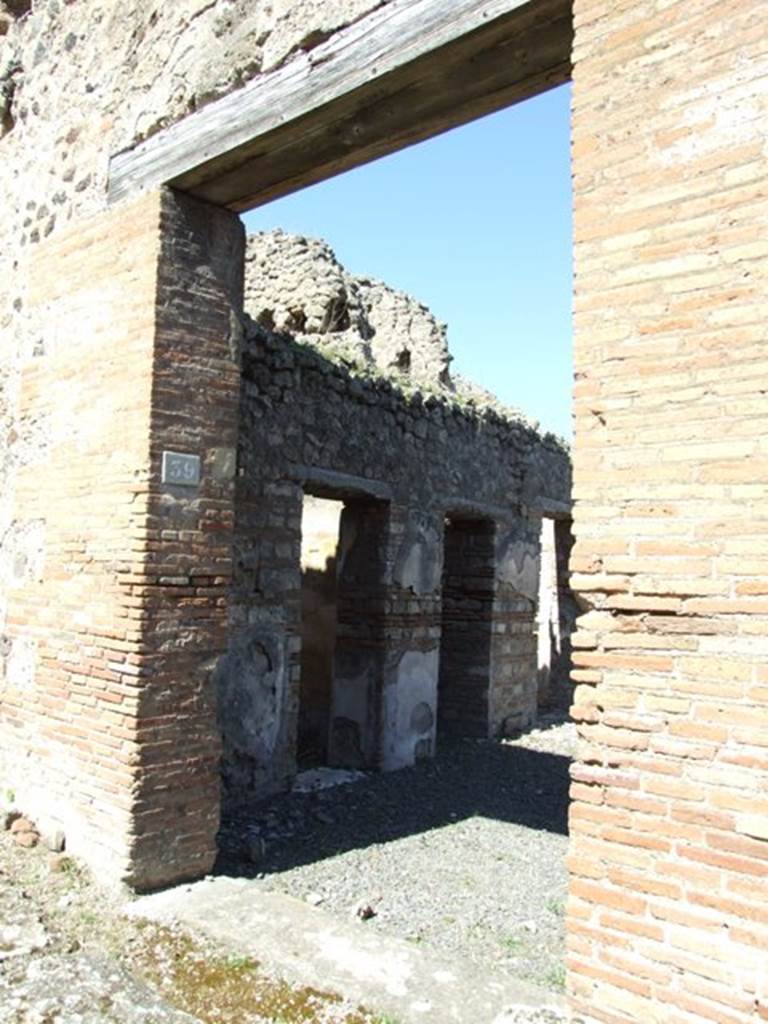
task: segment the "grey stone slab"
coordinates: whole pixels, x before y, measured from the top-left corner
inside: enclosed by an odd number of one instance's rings
[[[339,993],[376,1011],[393,1015],[404,1024],[439,1021],[443,1024],[504,1024],[524,1012],[549,1011],[555,1020],[566,1011],[562,998],[498,972],[482,971],[463,962],[451,961],[404,941],[367,930],[363,921],[335,918],[324,911],[284,895],[260,892],[247,880],[216,878],[139,898],[128,906],[128,913],[163,923],[177,922],[208,936],[233,953],[253,956],[288,981]]]

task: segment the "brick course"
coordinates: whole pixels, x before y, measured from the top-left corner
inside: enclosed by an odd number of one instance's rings
[[[574,710],[582,740],[572,796],[569,987],[586,1020],[751,1022],[768,1014],[764,948],[768,948],[768,899],[766,829],[765,693],[757,692],[765,652],[765,568],[764,399],[765,237],[768,221],[765,179],[756,172],[767,152],[768,66],[761,4],[667,3],[613,4],[576,0],[573,103],[575,219],[575,539],[571,576],[585,609],[574,635]]]

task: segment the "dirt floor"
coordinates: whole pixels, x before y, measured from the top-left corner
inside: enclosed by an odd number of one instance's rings
[[[565,821],[568,763],[574,740],[572,726],[555,719],[514,743],[464,743],[415,768],[310,793],[297,793],[254,807],[225,823],[220,872],[255,877],[264,889],[296,895],[325,910],[349,916],[365,905],[374,913],[365,925],[449,956],[466,957],[555,990],[562,986]],[[0,834],[0,1023],[7,1024],[390,1024],[402,1023],[346,1002],[342,996],[284,985],[252,958],[230,955],[200,935],[124,915],[125,893],[106,893],[69,857],[17,846],[6,831]],[[527,1024],[561,1019],[544,1010],[513,1018]]]

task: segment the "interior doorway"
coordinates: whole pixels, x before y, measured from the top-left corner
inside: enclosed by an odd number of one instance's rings
[[[355,769],[372,768],[379,763],[382,676],[384,663],[384,576],[388,513],[388,504],[362,496],[318,496],[307,493],[304,497],[302,513],[301,572],[301,645],[296,759],[299,770],[325,766]]]
[[[493,521],[449,515],[445,519],[440,658],[438,689],[437,743],[461,737],[484,737],[488,735],[491,645],[494,590],[495,557],[494,553],[495,527]]]
[[[337,559],[340,519],[343,506],[341,501],[305,495],[303,500],[301,534],[301,645],[299,705],[296,760],[300,770],[327,764],[333,680],[333,663],[336,641],[338,608],[337,599]]]
[[[568,579],[568,563],[573,540],[570,519],[555,519],[544,515],[541,527],[539,586],[536,621],[537,641],[537,701],[540,712],[555,709],[567,711],[571,700],[570,672],[571,644],[570,637],[574,629],[578,610]]]

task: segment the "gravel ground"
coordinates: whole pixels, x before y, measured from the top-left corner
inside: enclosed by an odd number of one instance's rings
[[[519,740],[502,744],[466,742],[442,752],[434,762],[317,792],[284,796],[259,805],[223,828],[221,870],[260,877],[258,886],[291,894],[346,915],[367,904],[375,913],[364,926],[384,930],[453,956],[472,959],[557,990],[562,982],[565,822],[568,762],[574,742],[572,726],[552,718]],[[245,957],[231,957],[201,936],[123,916],[125,894],[105,891],[70,858],[50,855],[42,846],[29,850],[15,845],[9,833],[0,832],[0,1024],[371,1024],[395,1024],[387,1018],[352,1005],[339,996],[285,985]],[[502,1024],[561,1024],[561,1014],[541,1008],[510,1013]]]
[[[569,761],[575,745],[575,728],[560,715],[541,718],[539,728],[512,742],[461,741],[441,751],[435,759],[401,771],[364,777],[356,782],[314,792],[283,795],[234,811],[222,828],[220,872],[254,877],[265,890],[283,892],[346,916],[365,906],[375,911],[367,925],[424,944],[449,956],[468,958],[484,966],[495,965],[515,976],[558,991],[563,984],[566,823]]]

